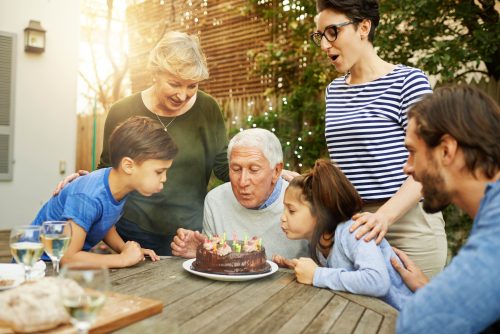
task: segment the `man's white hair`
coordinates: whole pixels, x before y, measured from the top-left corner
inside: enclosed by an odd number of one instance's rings
[[[229,143],[227,152],[229,162],[232,150],[235,147],[253,147],[259,149],[270,163],[271,168],[273,168],[278,164],[283,162],[283,153],[280,141],[275,134],[265,129],[259,128],[252,128],[240,132],[231,139]]]

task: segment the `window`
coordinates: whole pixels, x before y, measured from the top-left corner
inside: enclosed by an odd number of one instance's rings
[[[13,170],[13,131],[14,127],[13,123],[14,119],[14,75],[15,65],[16,35],[0,31],[0,181],[8,181],[12,180]]]

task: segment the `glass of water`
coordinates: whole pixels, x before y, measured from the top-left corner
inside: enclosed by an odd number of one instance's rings
[[[43,252],[43,246],[40,239],[41,226],[21,226],[12,228],[9,241],[11,253],[17,263],[19,263],[23,265],[25,273],[25,280],[27,281],[31,280],[31,273],[33,265],[39,260]]]
[[[78,284],[81,289],[71,288],[71,285],[62,285],[61,290],[62,302],[71,318],[71,322],[79,334],[87,333],[95,320],[99,312],[103,307],[106,300],[106,293],[109,288],[109,273],[106,267],[94,264],[76,263],[70,263],[62,267],[59,277],[72,280]]]
[[[66,221],[46,221],[42,223],[41,232],[41,239],[44,246],[45,251],[50,258],[53,264],[53,268],[55,273],[59,273],[59,265],[60,261],[68,247],[70,243],[72,230],[71,229],[71,223]]]

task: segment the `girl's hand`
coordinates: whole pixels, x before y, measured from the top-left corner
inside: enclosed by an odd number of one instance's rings
[[[293,261],[284,257],[280,255],[273,255],[272,260],[280,267],[291,269],[294,269],[295,265]]]
[[[301,257],[302,258],[292,260],[295,266],[294,268],[298,283],[300,283],[312,285],[315,271],[318,266],[311,258],[307,258]]]
[[[160,258],[154,251],[154,250],[143,248],[141,248],[142,252],[144,256],[148,256],[151,260],[151,261],[155,262],[160,260]]]
[[[367,242],[375,238],[376,238],[376,244],[380,244],[380,243],[385,236],[387,232],[389,224],[389,220],[384,214],[380,213],[361,212],[354,215],[352,218],[355,222],[351,227],[350,230],[351,233],[358,229],[355,236],[358,240],[365,236],[364,240]]]

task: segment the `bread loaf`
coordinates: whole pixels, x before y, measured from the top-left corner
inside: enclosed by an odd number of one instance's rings
[[[63,305],[61,295],[61,287],[63,286],[71,289],[82,290],[80,286],[75,282],[71,280],[51,277],[47,277],[38,281],[23,284],[16,288],[0,293],[0,324],[6,326],[19,333],[32,333],[50,329],[62,324],[69,323],[70,318]]]

